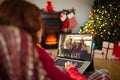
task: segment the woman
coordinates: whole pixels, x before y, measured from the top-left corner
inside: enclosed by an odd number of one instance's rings
[[[12,24],[13,25],[21,29],[22,29],[30,35],[31,35],[32,39],[34,43],[34,44],[42,42],[41,41],[41,39],[43,30],[44,26],[43,28],[43,23],[42,19],[40,15],[40,9],[38,8],[34,5],[26,1],[22,0],[5,0],[0,6],[0,25],[7,25],[9,28]],[[67,62],[65,65],[65,69],[66,73],[65,73],[61,71],[57,68],[56,67],[53,60],[43,48],[36,46],[37,51],[38,49],[39,56],[39,60],[42,62],[43,66],[47,73],[47,76],[52,80],[86,80],[86,78],[80,73],[78,71],[75,67],[75,64],[70,63],[72,62]]]
[[[37,8],[33,5],[27,2],[21,0],[21,1],[16,0],[12,0],[12,3],[11,0],[5,0],[0,6],[0,80],[50,80],[50,78],[48,78],[46,74],[47,74],[44,68],[43,67],[42,63],[39,59],[38,57],[38,53],[36,48],[33,42],[33,40],[30,34],[28,33],[33,32],[33,31],[29,29],[29,28],[34,25],[31,25],[35,22],[29,20],[29,16],[31,16],[31,18],[33,18],[37,21],[39,21],[35,18],[33,17],[40,13],[38,8]],[[33,11],[27,10],[27,8],[29,8]],[[37,23],[36,26],[39,26],[39,23]],[[37,30],[37,27],[35,27],[34,30]],[[26,29],[29,31],[24,30],[22,29]],[[37,13],[32,13],[34,11]],[[16,4],[19,3],[20,1],[20,4]],[[24,27],[24,28],[22,27],[23,25]],[[24,9],[25,8],[26,6],[26,9]],[[27,24],[24,23],[26,22]],[[16,27],[13,26],[18,26]],[[26,27],[29,26],[28,28]],[[19,29],[17,28],[18,27],[19,27]],[[20,7],[20,11],[19,9]],[[35,32],[34,34],[36,34]]]

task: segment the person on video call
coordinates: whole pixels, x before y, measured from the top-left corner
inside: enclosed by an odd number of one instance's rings
[[[64,44],[65,44],[64,47],[64,55],[67,57],[71,57],[71,56],[73,49],[73,44],[72,40],[73,42],[72,38],[68,38],[70,39],[66,40]]]
[[[56,67],[54,61],[51,57],[46,51],[46,50],[39,46],[37,46],[36,45],[36,44],[41,42],[41,39],[44,25],[40,14],[41,10],[33,4],[28,2],[29,1],[21,0],[4,0],[0,5],[0,27],[6,27],[10,28],[11,26],[15,26],[17,28],[21,31],[24,32],[20,34],[26,33],[32,38],[33,46],[33,47],[36,46],[37,47],[34,48],[38,50],[37,51],[39,57],[39,61],[41,61],[41,64],[40,62],[39,66],[42,65],[43,67],[42,72],[45,68],[46,73],[46,77],[49,77],[46,79],[43,78],[39,80],[86,80],[86,77],[79,72],[78,71],[74,64],[73,64],[70,62],[69,61],[65,63],[65,72],[63,72]],[[0,74],[0,79],[4,80],[34,80],[38,80],[37,77],[39,77],[43,74],[41,72],[41,75],[38,75],[39,73],[32,72],[35,74],[32,74],[28,73],[33,76],[31,77],[25,75],[24,70],[22,73],[22,69],[24,69],[24,67],[25,64],[16,66],[18,65],[11,66],[15,69],[21,71],[20,74],[7,75],[9,74],[7,73],[8,72],[12,70],[10,69],[7,70],[9,71],[5,72],[5,71],[0,70]],[[1,69],[5,69],[3,65],[3,64],[8,65],[10,64],[4,63],[4,61],[0,60],[0,63]],[[14,64],[19,64],[22,60],[24,63],[24,60],[22,59],[21,58],[18,62],[19,63],[15,63],[17,62],[15,60],[13,63]],[[27,39],[26,42],[23,42],[24,43],[20,45],[22,45],[27,46],[24,44],[27,43]],[[23,54],[22,55],[24,56],[30,57],[24,54],[26,54],[26,52]],[[21,55],[21,54],[20,52],[16,57]],[[14,57],[10,56],[8,57],[11,59]],[[25,61],[27,64],[32,66],[32,65],[27,63],[27,61]],[[41,71],[41,68],[36,69]],[[20,51],[23,52],[23,50],[26,50],[27,48]],[[14,77],[10,79],[9,78],[9,77]],[[20,77],[20,79],[16,79],[19,77]],[[1,53],[0,53],[1,56],[3,54]],[[28,47],[31,45],[29,43],[29,45]],[[33,77],[36,77],[33,79],[32,77]],[[30,72],[29,71],[25,71],[28,72]],[[1,76],[1,75],[5,75],[3,76]],[[35,54],[34,51],[33,53]],[[26,70],[27,70],[27,68],[25,69]],[[12,40],[11,42],[13,42]],[[22,43],[22,40],[21,42]],[[24,76],[21,76],[22,75]],[[37,75],[39,76],[36,76]]]
[[[81,39],[79,45],[81,49],[82,50],[86,50],[86,44],[85,44],[83,39]]]
[[[81,58],[81,54],[84,52],[82,51],[87,51],[86,44],[85,44],[83,39],[81,39],[79,43],[77,45],[75,49],[76,54],[76,58],[79,59]],[[82,54],[84,55],[86,55],[86,54]]]

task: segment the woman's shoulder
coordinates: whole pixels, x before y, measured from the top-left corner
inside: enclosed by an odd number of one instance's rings
[[[40,59],[45,60],[52,60],[53,62],[53,60],[47,50],[41,47],[37,46],[36,46],[38,51],[39,57]]]
[[[36,46],[38,51],[38,53],[42,55],[43,54],[44,55],[48,55],[47,51],[43,48],[39,46]]]

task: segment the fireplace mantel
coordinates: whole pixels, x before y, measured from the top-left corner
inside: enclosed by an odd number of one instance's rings
[[[58,12],[54,12],[50,13],[42,12],[41,15],[43,19],[52,18],[59,18],[60,13]]]

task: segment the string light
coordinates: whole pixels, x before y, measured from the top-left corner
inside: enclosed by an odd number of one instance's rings
[[[94,30],[94,34],[96,35],[96,39],[99,40],[102,38],[103,39],[109,41],[116,41],[114,40],[119,39],[120,41],[120,37],[117,35],[120,35],[120,30],[119,25],[120,27],[120,21],[119,23],[120,18],[119,9],[118,10],[119,6],[116,0],[115,1],[111,3],[109,0],[105,0],[105,1],[104,0],[100,0],[99,2],[97,0],[96,0],[92,10],[93,10],[93,12],[92,16],[89,16],[89,19],[87,23],[84,23],[88,25],[84,25],[83,30],[84,32],[85,30],[87,34],[90,30],[94,29],[92,30]],[[100,1],[104,1],[102,4]],[[108,4],[103,4],[106,3]]]

